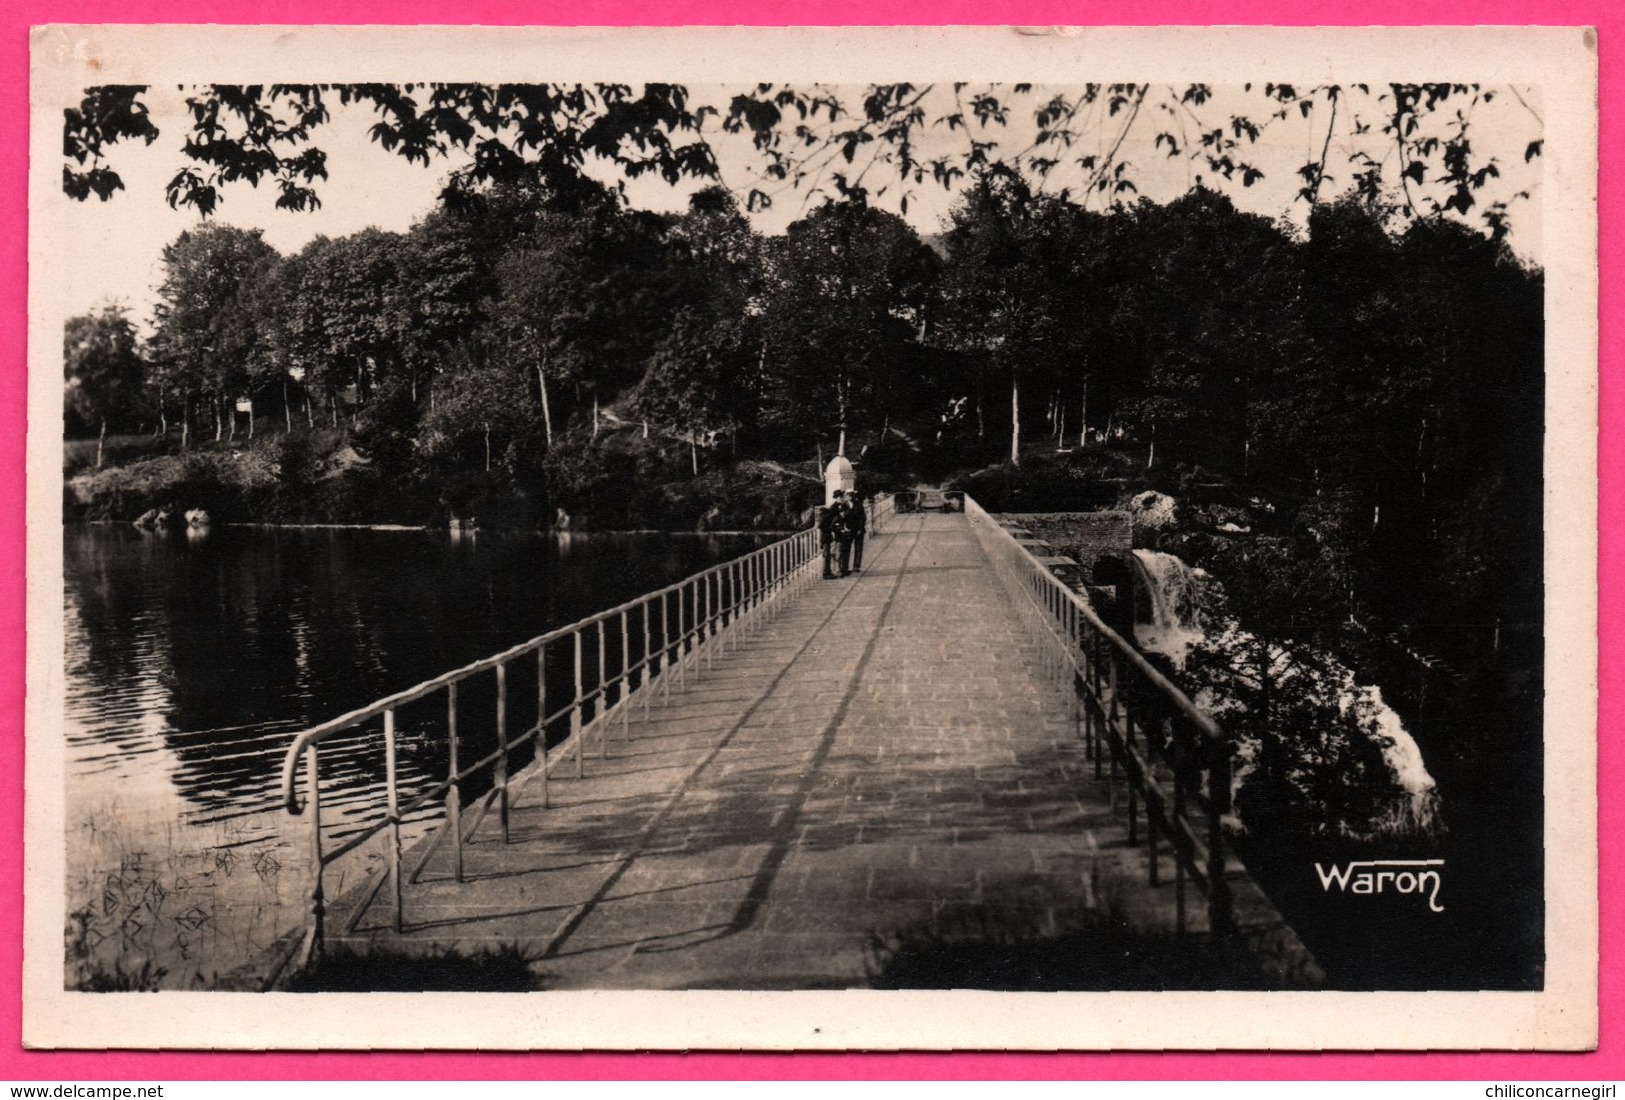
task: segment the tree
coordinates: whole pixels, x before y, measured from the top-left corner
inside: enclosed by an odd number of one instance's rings
[[[669,423],[689,439],[692,471],[698,473],[698,442],[725,434],[736,444],[740,432],[758,419],[762,385],[760,374],[764,280],[762,243],[725,189],[713,186],[694,195],[688,212],[670,222],[664,239],[671,268],[672,316],[657,340],[645,372],[634,393],[633,410],[646,420]]]
[[[216,439],[222,438],[228,424],[235,435],[235,423],[226,410],[226,402],[243,392],[248,383],[247,365],[253,358],[257,340],[252,298],[256,286],[272,276],[279,254],[263,241],[261,231],[224,226],[207,226],[184,232],[163,251],[164,276],[154,311],[155,331],[152,344],[159,403],[179,397],[182,407],[183,445],[188,437],[192,414],[200,402],[213,411]]]
[[[109,422],[127,418],[142,399],[145,367],[138,350],[136,333],[125,308],[109,305],[95,313],[73,317],[65,323],[64,350],[66,380],[65,403],[69,433],[94,427],[98,438],[96,465],[100,467]]]
[[[365,404],[375,385],[399,372],[415,327],[405,286],[415,280],[415,272],[403,271],[401,235],[369,229],[340,239],[318,237],[298,254],[298,288],[286,305],[290,312],[289,329],[297,349],[295,358],[307,368],[309,383],[326,391],[334,424],[338,418],[338,391],[354,385],[357,405]]]
[[[1170,447],[1188,461],[1247,472],[1255,400],[1261,396],[1262,376],[1274,373],[1289,381],[1303,370],[1305,347],[1300,310],[1301,272],[1295,243],[1280,227],[1259,216],[1241,213],[1225,196],[1200,186],[1165,206],[1142,201],[1123,211],[1122,220],[1135,245],[1115,256],[1110,306],[1117,371],[1130,377],[1139,396],[1122,410],[1137,419],[1147,438]]]
[[[1011,401],[1011,463],[1019,465],[1022,415],[1020,396],[1024,380],[1052,385],[1071,356],[1065,329],[1079,303],[1068,301],[1069,282],[1062,264],[1072,210],[1064,203],[1035,194],[1020,177],[1006,170],[982,172],[955,210],[944,242],[948,250],[940,337],[952,347],[977,354],[992,365],[995,373],[1009,378]]]
[[[669,330],[655,352],[634,399],[634,409],[643,416],[678,425],[688,440],[693,475],[699,474],[698,449],[700,440],[738,431],[742,412],[737,401],[743,376],[752,357],[745,344],[743,318],[721,317],[702,308],[691,307],[680,310],[672,319]]]
[[[657,338],[675,292],[666,266],[658,219],[623,211],[607,198],[578,212],[546,211],[534,215],[534,229],[517,241],[497,264],[498,299],[491,312],[493,353],[535,378],[546,439],[550,444],[569,406],[559,407],[559,393],[578,402],[582,394],[613,394],[636,381]]]
[[[530,421],[521,403],[515,401],[515,394],[524,390],[524,377],[509,364],[484,357],[477,348],[462,348],[457,356],[461,361],[448,370],[441,383],[435,407],[426,418],[420,436],[420,444],[426,456],[431,458],[456,454],[463,440],[476,435],[482,444],[483,470],[489,474],[493,466],[493,436],[504,442],[521,432]]]
[[[184,152],[189,162],[169,181],[165,193],[171,207],[191,207],[206,216],[215,211],[228,184],[271,180],[279,187],[278,208],[300,211],[321,206],[314,182],[328,177],[325,152],[310,143],[313,132],[331,119],[329,103],[366,105],[378,116],[370,137],[384,148],[423,165],[455,148],[471,153],[472,163],[454,173],[449,185],[454,190],[513,179],[539,163],[549,175],[577,175],[590,158],[608,162],[630,178],[653,172],[672,182],[687,177],[714,178],[717,165],[707,142],[684,139],[713,108],[690,109],[686,88],[648,83],[639,92],[620,84],[371,84],[321,85],[198,85],[187,88],[191,131]],[[65,192],[81,200],[93,191],[106,201],[123,181],[105,161],[105,147],[134,136],[154,141],[158,135],[142,101],[145,86],[103,86],[88,89],[83,103],[65,112]]]
[[[1289,146],[1309,148],[1305,161],[1290,168],[1301,182],[1296,199],[1311,207],[1350,187],[1405,220],[1475,217],[1490,236],[1505,236],[1511,205],[1529,198],[1509,177],[1543,150],[1543,122],[1518,87],[1447,83],[1301,86],[1269,82],[1243,85],[1088,83],[1060,87],[956,82],[952,84],[751,85],[695,106],[686,87],[663,84],[467,84],[197,85],[187,89],[190,129],[182,151],[188,162],[167,184],[169,204],[211,214],[231,183],[274,181],[282,208],[305,211],[320,205],[315,181],[327,178],[327,158],[311,138],[330,118],[330,103],[370,108],[377,118],[370,135],[382,147],[423,165],[456,149],[471,158],[449,181],[453,192],[530,173],[575,177],[592,161],[630,179],[654,173],[671,183],[719,178],[711,134],[747,135],[760,161],[745,207],[761,210],[788,188],[820,200],[860,188],[906,215],[910,197],[923,185],[955,188],[980,171],[999,166],[1025,179],[1034,190],[1107,207],[1139,192],[1128,151],[1147,144],[1182,167],[1190,184],[1244,190],[1284,167],[1268,159]],[[141,86],[98,86],[64,117],[64,190],[75,198],[110,198],[124,183],[108,160],[108,148],[126,139],[156,140]],[[1523,123],[1529,139],[1503,159],[1473,144],[1473,121],[1493,114]]]
[[[909,351],[925,318],[938,267],[936,257],[901,218],[866,205],[859,194],[842,201],[827,203],[790,227],[784,238],[769,241],[764,317],[767,420],[809,441],[835,434],[843,441],[858,428],[879,429],[908,385],[903,370],[913,359]]]
[[[470,339],[486,318],[482,304],[495,297],[494,258],[482,252],[489,244],[469,221],[441,207],[416,223],[401,242],[396,253],[399,270],[396,307],[401,338],[395,349],[404,366],[412,399],[416,402],[422,385],[431,381],[454,346]],[[486,226],[483,233],[488,235],[495,226]]]

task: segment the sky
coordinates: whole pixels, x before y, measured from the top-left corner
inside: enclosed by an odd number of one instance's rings
[[[78,203],[57,192],[51,200],[63,207],[61,247],[94,260],[78,266],[63,303],[72,314],[111,304],[126,305],[145,330],[162,272],[161,249],[201,219],[193,212],[170,210],[164,199],[164,183],[185,163],[179,149],[185,128],[184,94],[167,85],[150,91],[147,101],[161,135],[153,145],[121,144],[107,158],[126,185],[112,200]],[[424,168],[382,149],[370,139],[371,110],[332,103],[332,122],[317,131],[314,142],[327,152],[330,179],[316,183],[323,206],[313,213],[275,210],[275,185],[230,185],[214,218],[222,223],[263,230],[266,241],[285,254],[295,252],[318,235],[343,236],[370,226],[402,232],[431,209],[446,175],[468,159],[458,150]],[[1255,186],[1221,185],[1240,209],[1302,225],[1308,206],[1295,196],[1301,182],[1295,170],[1328,147],[1325,198],[1348,187],[1347,157],[1358,149],[1384,160],[1389,178],[1395,176],[1393,143],[1381,134],[1374,100],[1361,104],[1351,92],[1334,119],[1322,101],[1306,116],[1295,109],[1268,124],[1256,144],[1242,153],[1266,173]],[[1263,121],[1269,104],[1255,87],[1216,86],[1211,100],[1194,109],[1154,85],[1138,118],[1122,137],[1118,156],[1129,161],[1138,194],[1160,202],[1172,199],[1203,178],[1203,166],[1183,156],[1171,158],[1155,138],[1160,131],[1175,134],[1187,146],[1198,129],[1227,128],[1233,114]],[[1497,85],[1492,101],[1473,106],[1471,134],[1476,154],[1493,153],[1499,173],[1479,196],[1485,202],[1528,191],[1530,198],[1512,201],[1510,243],[1523,260],[1541,263],[1541,157],[1525,162],[1527,144],[1543,137],[1538,89]],[[818,202],[820,181],[828,192],[828,175],[810,177],[799,189],[763,184],[747,140],[722,134],[714,121],[708,128],[725,183],[741,197],[753,186],[776,192],[773,207],[753,219],[761,232],[778,232]],[[1031,109],[1054,95],[1076,98],[1077,87],[1036,88],[1012,109],[1009,125],[978,130],[975,137],[999,140],[1001,152],[1016,152],[1032,144]],[[1073,156],[1103,152],[1119,137],[1127,111],[1112,116],[1099,105],[1078,111]],[[911,188],[907,218],[921,233],[939,232],[956,196],[929,179]],[[656,178],[628,183],[630,204],[654,210],[680,210],[696,184],[674,188]],[[921,158],[964,153],[966,132],[928,124],[916,152]],[[892,169],[876,164],[862,178],[876,204],[896,210],[899,187]],[[931,121],[955,110],[951,88],[940,85],[922,102]],[[694,102],[725,103],[733,88],[690,86]],[[1047,189],[1076,188],[1085,172],[1074,165],[1068,175],[1058,168]],[[1427,120],[1442,136],[1453,124],[1454,106]],[[840,88],[843,98],[856,102],[862,89]],[[1362,135],[1360,121],[1378,122]]]

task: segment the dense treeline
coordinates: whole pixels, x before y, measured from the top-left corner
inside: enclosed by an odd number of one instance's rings
[[[853,454],[868,447],[871,467],[941,474],[1053,442],[1134,448],[1151,468],[1199,467],[1283,508],[1325,553],[1302,564],[1314,607],[1287,585],[1257,592],[1255,615],[1278,621],[1414,620],[1421,575],[1480,625],[1508,619],[1539,578],[1542,339],[1541,279],[1493,240],[1450,220],[1419,219],[1398,235],[1386,231],[1381,208],[1352,199],[1314,208],[1304,234],[1236,210],[1225,197],[1199,188],[1167,206],[1145,202],[1102,214],[1033,190],[1016,174],[992,169],[967,190],[940,238],[926,243],[902,220],[853,198],[821,206],[775,238],[757,234],[725,190],[703,189],[680,216],[627,210],[612,190],[557,172],[458,195],[402,234],[369,230],[280,257],[256,232],[218,225],[186,232],[167,248],[151,340],[138,347],[130,320],[115,309],[71,321],[66,334],[70,435],[147,428],[183,447],[260,432],[336,429],[379,477],[436,486],[442,507],[461,514],[518,493],[544,522],[557,506],[608,524],[632,521],[624,486],[698,476],[740,456],[798,463],[849,436]]]
[[[1199,467],[1283,508],[1325,553],[1308,563],[1316,607],[1258,592],[1259,610],[1280,621],[1414,620],[1422,575],[1479,625],[1510,618],[1539,577],[1543,282],[1494,240],[1451,220],[1419,219],[1393,234],[1380,206],[1352,198],[1314,208],[1303,233],[1236,210],[1225,196],[1198,187],[1177,201],[1092,212],[995,168],[969,187],[940,238],[924,242],[905,222],[854,197],[819,207],[776,238],[755,233],[726,190],[701,190],[681,216],[627,210],[612,190],[557,171],[457,195],[403,234],[368,230],[281,257],[253,231],[214,225],[186,232],[166,249],[152,337],[138,347],[130,320],[117,310],[72,320],[66,334],[69,434],[146,429],[182,447],[269,431],[339,431],[373,473],[394,483],[435,485],[441,508],[462,514],[518,493],[543,523],[560,507],[607,524],[635,522],[625,488],[702,475],[740,457],[802,463],[846,437],[873,469],[937,476],[1054,443],[1131,448],[1154,470]]]

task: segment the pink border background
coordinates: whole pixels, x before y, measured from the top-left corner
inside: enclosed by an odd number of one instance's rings
[[[1155,1055],[1019,1054],[689,1055],[211,1054],[32,1052],[21,1048],[21,998],[24,639],[25,310],[27,206],[28,28],[43,23],[427,23],[624,25],[1065,24],[1082,20],[1123,25],[1228,23],[1314,25],[1544,24],[1597,26],[1601,45],[1600,253],[1603,273],[1617,274],[1625,257],[1619,176],[1625,141],[1614,122],[1625,103],[1625,78],[1608,50],[1625,30],[1625,6],[1559,0],[1120,0],[1105,8],[1044,0],[598,0],[545,4],[490,0],[449,5],[443,0],[19,0],[0,9],[0,472],[0,542],[9,552],[0,558],[0,760],[12,762],[0,770],[0,849],[15,856],[0,862],[0,1081],[434,1078],[507,1079],[1216,1079],[1384,1078],[1415,1079],[1625,1079],[1625,1040],[1620,1033],[1625,972],[1618,959],[1625,928],[1625,865],[1618,843],[1601,849],[1601,1048],[1595,1054],[1185,1054]],[[1606,276],[1600,283],[1601,338],[1600,729],[1618,728],[1625,679],[1620,575],[1625,518],[1616,493],[1625,460],[1618,429],[1625,404],[1620,378],[1625,362],[1614,317],[1621,295]],[[1601,836],[1620,837],[1625,823],[1625,755],[1606,738],[1599,759]]]

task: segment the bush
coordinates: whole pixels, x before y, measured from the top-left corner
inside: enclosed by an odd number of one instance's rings
[[[184,455],[149,458],[125,466],[105,468],[73,477],[67,484],[67,518],[132,521],[152,508],[205,509],[215,519],[244,519],[254,514],[254,503],[267,501],[278,480],[274,463],[256,448],[244,451],[193,451]]]
[[[1085,511],[1111,507],[1133,485],[1131,465],[1121,456],[1100,449],[1073,454],[1034,454],[1026,456],[1019,467],[1007,462],[949,479],[948,488],[965,491],[990,512]]]
[[[144,433],[138,434],[109,436],[102,447],[103,467],[125,464],[141,459],[170,453],[171,449],[178,446],[178,436],[158,437]],[[70,477],[81,472],[95,470],[99,443],[96,438],[66,440],[64,446],[64,476]]]
[[[412,462],[418,426],[418,414],[410,386],[402,380],[392,378],[379,387],[371,400],[357,415],[351,437],[351,443],[358,455],[376,462],[381,468],[391,471],[405,471]]]
[[[342,946],[331,949],[289,980],[285,988],[290,992],[524,992],[542,989],[540,978],[530,971],[530,959],[514,944],[468,953],[438,946],[420,955],[385,949],[358,950]]]

